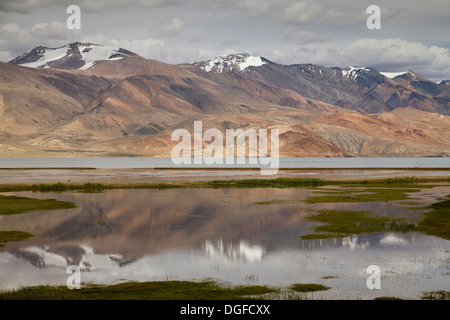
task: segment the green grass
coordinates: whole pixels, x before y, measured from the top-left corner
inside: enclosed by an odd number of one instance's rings
[[[22,241],[27,239],[33,236],[32,234],[26,232],[18,231],[0,231],[0,247],[4,246],[6,242],[17,241]]]
[[[319,210],[318,214],[306,217],[306,219],[322,223],[323,224],[314,228],[314,231],[319,233],[312,234],[301,236],[301,239],[306,240],[316,239],[339,238],[361,233],[368,233],[394,231],[401,232],[416,231],[417,227],[413,224],[408,223],[401,219],[393,219],[386,217],[372,217],[367,215],[369,211],[339,210]]]
[[[321,186],[326,184],[325,180],[314,178],[276,178],[272,179],[254,179],[232,180],[216,180],[204,183],[209,186],[218,187],[287,187],[310,186]]]
[[[99,192],[109,188],[105,184],[97,183],[72,184],[58,183],[53,184],[33,184],[31,187],[31,191],[50,192],[58,192],[71,191],[75,190],[76,191],[95,192]]]
[[[409,194],[420,191],[420,188],[380,188],[368,187],[366,186],[365,188],[330,191],[324,191],[326,195],[309,197],[303,201],[310,204],[319,203],[328,203],[351,202],[359,202],[394,201],[410,199]]]
[[[71,290],[64,286],[39,286],[22,288],[16,291],[6,291],[0,293],[0,300],[130,300],[198,300],[238,300],[243,299],[247,300],[252,299],[256,296],[261,300],[260,296],[278,291],[278,289],[270,288],[266,286],[249,286],[225,287],[211,281],[198,282],[182,281],[159,281],[154,282],[129,282],[112,285],[85,285],[80,289],[75,289]]]
[[[298,283],[290,286],[289,289],[299,292],[303,293],[310,292],[321,291],[325,291],[330,289],[331,288],[320,284],[312,284],[314,283],[306,284],[302,284]]]
[[[446,291],[442,290],[441,291],[437,291],[425,292],[421,295],[421,299],[424,300],[450,300],[450,291]]]
[[[245,179],[241,180],[237,179],[222,180],[204,181],[172,182],[117,182],[104,184],[100,183],[64,183],[42,184],[0,184],[0,192],[21,191],[57,191],[55,192],[72,191],[97,192],[112,189],[157,189],[180,188],[212,188],[235,187],[247,188],[250,187],[275,187],[279,188],[288,187],[316,187],[330,185],[349,187],[368,187],[377,188],[381,187],[398,188],[430,188],[434,186],[424,184],[432,182],[446,183],[450,184],[450,177],[427,177],[423,178],[407,177],[395,177],[397,178],[378,179],[332,180],[324,180],[317,178],[277,178]]]
[[[75,204],[69,202],[59,201],[52,199],[47,199],[43,200],[31,198],[11,196],[6,196],[0,195],[0,215],[14,215],[36,210],[50,210],[72,208],[76,208]],[[0,247],[4,247],[6,242],[17,241],[22,241],[32,237],[32,234],[20,231],[0,231]]]
[[[437,236],[445,239],[450,240],[450,195],[447,195],[447,199],[434,203],[428,207],[429,211],[423,214],[424,218],[419,222],[418,226],[421,231],[429,235]]]
[[[58,201],[54,199],[47,199],[43,200],[25,197],[7,196],[0,195],[0,215],[7,215],[18,214],[27,212],[35,210],[50,210],[71,208],[75,208],[76,205],[70,202]]]
[[[197,187],[308,187],[335,186],[359,188],[370,188],[374,190],[381,188],[388,190],[404,189],[412,192],[424,188],[431,188],[435,186],[427,183],[442,183],[442,185],[449,185],[450,181],[449,177],[420,178],[416,177],[396,177],[392,178],[374,179],[364,180],[360,179],[350,180],[325,180],[317,178],[297,178],[247,179],[240,180],[236,179],[197,182],[184,186]]]
[[[293,202],[293,200],[278,200],[275,199],[267,201],[256,202],[253,204],[262,205],[279,204],[289,202]]]
[[[385,180],[386,184],[417,184],[419,180],[417,177],[394,177],[392,178],[388,178]]]

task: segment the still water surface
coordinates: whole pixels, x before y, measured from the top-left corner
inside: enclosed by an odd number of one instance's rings
[[[424,291],[450,290],[449,276],[450,268],[450,241],[418,233],[385,233],[363,234],[342,239],[312,240],[301,240],[299,236],[312,233],[313,223],[304,218],[321,209],[343,209],[368,210],[379,215],[419,219],[424,209],[417,209],[434,202],[450,192],[450,187],[436,187],[413,194],[418,200],[411,201],[326,204],[305,204],[302,200],[314,194],[313,190],[301,188],[278,189],[274,188],[234,189],[167,189],[110,190],[100,193],[79,193],[75,192],[51,193],[15,192],[10,194],[43,199],[52,198],[76,203],[78,207],[74,209],[39,211],[0,217],[0,230],[22,230],[36,235],[31,239],[23,242],[10,242],[0,253],[0,289],[11,289],[31,285],[45,284],[66,285],[66,268],[70,265],[80,265],[82,282],[113,283],[128,280],[146,281],[159,280],[201,280],[209,278],[233,284],[252,284],[288,286],[294,283],[320,283],[333,288],[327,291],[314,293],[314,299],[370,299],[380,296],[392,296],[417,300]],[[382,273],[381,289],[369,290],[366,285],[368,265],[379,265]],[[278,200],[271,204],[257,204],[270,200]]]
[[[446,157],[406,157],[401,158],[391,157],[369,158],[280,158],[280,168],[446,168],[450,167],[450,158]],[[174,165],[170,158],[0,158],[0,168],[25,168],[48,167],[89,167],[103,169],[118,169],[141,168],[168,167],[178,167],[180,166],[195,167],[195,165]],[[221,167],[241,167],[244,165],[238,165],[236,160],[234,165],[222,165]],[[202,167],[220,167],[218,165],[207,165],[205,163]],[[256,165],[249,165],[247,157],[245,167],[251,167]]]

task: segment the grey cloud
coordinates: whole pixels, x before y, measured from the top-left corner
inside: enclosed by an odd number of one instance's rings
[[[302,1],[294,4],[285,9],[285,15],[283,21],[288,24],[301,25],[309,24],[317,18],[320,14],[322,12],[323,6],[314,2],[306,1]]]
[[[140,0],[132,3],[128,0],[81,0],[77,1],[71,0],[1,0],[0,5],[0,12],[12,13],[13,12],[23,14],[30,14],[35,10],[43,7],[52,6],[68,7],[70,5],[76,4],[81,8],[83,12],[88,13],[98,12],[131,6],[138,6],[150,8],[155,8],[166,7],[181,3],[183,0]]]
[[[79,32],[76,30],[69,30],[66,25],[67,24],[57,21],[50,21],[52,22],[39,23],[35,24],[31,29],[31,33],[34,37],[43,38],[66,40],[75,33]]]
[[[220,42],[221,47],[222,46],[232,46],[241,45],[242,43],[242,41],[238,39],[227,39]]]
[[[356,64],[364,66],[370,66],[380,71],[403,71],[412,70],[432,79],[446,79],[450,78],[450,53],[448,49],[435,46],[429,47],[421,43],[391,38],[393,39],[359,39],[349,44],[345,49],[340,52],[341,59]]]
[[[155,8],[159,8],[168,7],[182,2],[182,0],[140,0],[133,2],[128,1],[130,0],[98,0],[94,1],[90,0],[82,0],[78,2],[78,4],[83,12],[93,13],[94,12],[100,12],[110,10],[118,9],[126,7],[130,7]],[[59,3],[63,2],[66,6],[73,4],[73,0],[65,0],[57,2]]]
[[[351,43],[343,50],[342,54],[361,64],[373,64],[374,62],[380,64],[390,64],[402,67],[417,65],[427,65],[429,66],[435,62],[436,55],[431,52],[429,47],[417,42],[410,42],[400,39],[359,39],[356,41]],[[448,57],[448,62],[450,62],[450,57]]]
[[[2,0],[0,3],[0,12],[4,12],[9,13],[13,12],[22,14],[26,14],[30,13],[32,9],[44,2],[45,1],[35,0]]]
[[[57,21],[53,21],[48,23],[39,23],[35,24],[30,28],[21,28],[17,23],[11,23],[5,24],[0,27],[0,48],[6,48],[2,54],[9,57],[5,58],[9,60],[20,54],[28,51],[34,47],[40,45],[51,47],[58,47],[77,40],[82,36],[82,32],[77,30],[76,31],[68,30],[65,24]],[[7,51],[9,55],[6,54]]]
[[[151,8],[156,8],[172,6],[178,4],[180,4],[184,1],[180,0],[140,0],[139,3],[144,6]],[[129,4],[130,4],[129,0],[128,3]]]
[[[341,25],[347,22],[349,17],[347,12],[340,11],[333,8],[330,8],[324,15],[322,18],[322,21],[326,21],[328,23]]]
[[[166,37],[167,36],[173,36],[177,35],[181,33],[185,24],[185,23],[182,19],[178,17],[173,17],[170,21],[166,21],[163,25],[161,29],[160,36]]]
[[[236,4],[236,8],[243,11],[247,16],[254,17],[260,16],[264,14],[267,14],[271,8],[273,3],[273,1],[267,0],[243,0],[245,1],[241,1]]]
[[[279,0],[275,1],[271,0],[238,0],[240,1],[232,0],[197,0],[197,3],[202,6],[214,10],[232,9],[242,13],[247,16],[252,17],[257,17],[266,15],[274,12],[274,10],[284,9],[286,7],[296,2],[296,0]]]
[[[288,64],[299,63],[312,63],[331,67],[336,66],[340,67],[359,66],[372,67],[381,72],[398,72],[411,70],[435,81],[446,79],[450,79],[450,50],[437,46],[427,46],[422,43],[393,38],[386,39],[382,39],[362,38],[349,43],[337,43],[336,41],[324,42],[312,42],[306,45],[299,46],[294,50],[287,51],[271,50],[264,51],[264,56],[270,60],[280,63]],[[305,32],[306,39],[310,35]]]
[[[235,4],[235,1],[225,0],[197,0],[197,3],[202,6],[206,7],[210,9],[219,9],[231,7]]]
[[[313,33],[309,31],[301,30],[297,31],[290,27],[285,30],[285,35],[286,39],[302,44],[308,44],[318,42],[328,42],[332,40],[333,38],[333,33],[317,34]]]

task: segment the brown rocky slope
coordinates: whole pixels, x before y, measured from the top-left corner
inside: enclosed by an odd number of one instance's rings
[[[136,56],[130,56],[114,61],[103,61],[86,70],[34,69],[0,62],[0,153],[2,157],[45,156],[59,157],[120,156],[169,157],[175,142],[171,141],[171,133],[178,128],[185,128],[193,132],[193,121],[203,120],[203,130],[210,128],[226,129],[277,128],[280,132],[280,157],[404,156],[450,156],[450,117],[441,100],[439,105],[426,89],[418,92],[407,78],[399,82],[387,78],[374,88],[359,88],[357,82],[346,84],[348,79],[338,80],[353,89],[330,88],[335,93],[324,99],[325,85],[313,80],[301,80],[306,84],[317,87],[315,91],[303,92],[294,86],[291,78],[291,85],[282,86],[283,82],[271,83],[268,77],[263,78],[257,67],[252,67],[244,74],[233,72],[214,74],[203,71],[195,65],[170,65]],[[382,94],[404,96],[406,91],[417,98],[405,98],[403,104],[392,108],[379,108]],[[355,110],[348,106],[354,103],[364,103],[365,93],[354,93],[358,90],[376,92],[376,102],[366,104]],[[339,89],[341,98],[347,96],[352,103],[344,103],[344,99],[333,99]],[[445,89],[437,94],[446,99]]]

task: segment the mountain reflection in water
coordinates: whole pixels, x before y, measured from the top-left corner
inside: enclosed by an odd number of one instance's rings
[[[283,286],[301,282],[323,283],[335,287],[330,291],[316,294],[317,298],[328,298],[374,296],[374,292],[365,288],[366,268],[372,264],[377,264],[386,272],[390,282],[383,287],[395,296],[408,295],[415,297],[422,288],[441,290],[449,265],[448,249],[449,241],[414,232],[404,233],[373,233],[330,239],[302,240],[299,236],[312,233],[315,224],[303,218],[319,210],[328,208],[359,210],[366,210],[385,216],[417,217],[422,211],[405,206],[402,202],[343,203],[334,204],[305,204],[302,200],[317,193],[305,188],[219,189],[187,189],[147,190],[111,190],[100,193],[38,193],[26,192],[8,193],[22,196],[75,202],[78,207],[74,209],[43,211],[0,217],[0,225],[12,230],[20,230],[32,233],[34,237],[26,241],[9,243],[0,256],[0,289],[13,289],[24,285],[53,284],[65,285],[67,265],[80,266],[84,282],[110,283],[126,280],[147,281],[174,280],[199,280],[210,278],[237,284],[253,283]],[[429,190],[421,195],[423,204],[435,201],[432,195],[447,193],[448,189],[433,193]],[[410,289],[411,277],[415,278],[415,287]],[[321,277],[336,276],[326,281]]]

